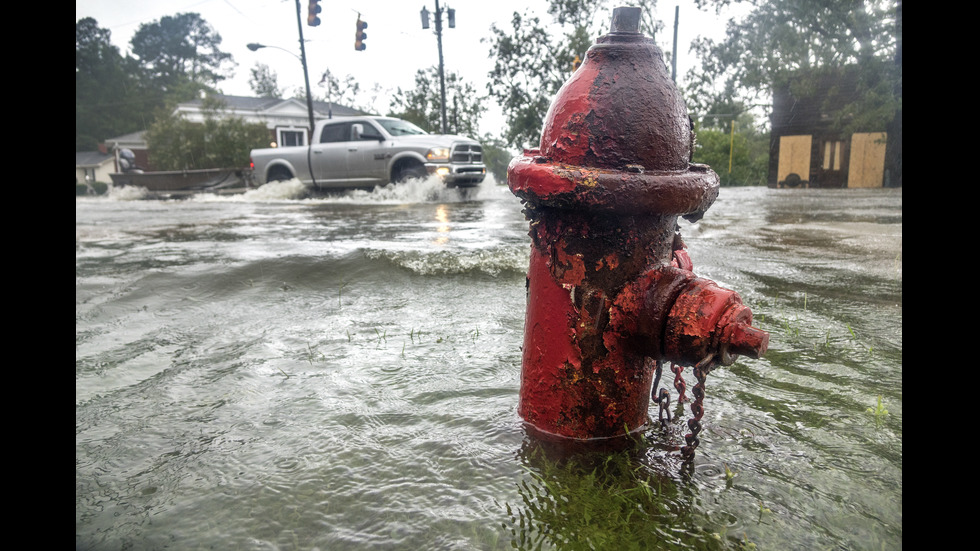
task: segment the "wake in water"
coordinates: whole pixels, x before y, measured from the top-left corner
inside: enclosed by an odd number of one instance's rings
[[[314,190],[295,179],[267,183],[255,189],[250,189],[241,193],[219,194],[204,191],[190,194],[173,196],[152,192],[143,187],[131,186],[110,186],[106,194],[98,198],[114,201],[167,200],[186,200],[200,202],[244,202],[317,201],[345,202],[353,204],[404,204],[437,202],[444,203],[490,200],[512,197],[506,186],[499,184],[489,173],[483,183],[477,186],[465,188],[448,187],[435,175],[398,184],[390,184],[369,189],[360,189],[329,191]]]
[[[128,201],[141,200],[149,198],[150,194],[146,188],[134,186],[109,186],[106,193],[106,197],[111,200],[120,201]]]
[[[191,200],[210,202],[218,201],[239,202],[293,201],[301,200],[314,201],[346,202],[353,204],[403,204],[440,202],[440,203],[495,199],[511,195],[505,186],[499,186],[491,174],[478,186],[467,188],[448,188],[437,175],[422,179],[412,180],[404,183],[376,187],[370,190],[364,189],[329,191],[314,191],[296,179],[268,183],[256,189],[233,195],[221,195],[202,193],[192,196]],[[146,198],[134,192],[132,198]]]
[[[433,175],[423,179],[411,180],[401,184],[390,184],[376,187],[372,190],[353,190],[322,195],[320,197],[354,203],[399,203],[457,202],[491,198],[495,189],[499,187],[492,175],[488,175],[484,182],[477,186],[470,188],[455,188],[447,187],[438,176]]]

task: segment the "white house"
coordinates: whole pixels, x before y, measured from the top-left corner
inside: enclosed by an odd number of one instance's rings
[[[250,123],[263,123],[270,131],[270,140],[278,146],[305,145],[309,142],[309,111],[305,100],[293,98],[289,99],[245,97],[241,96],[213,95],[224,104],[222,112],[228,116],[239,117]],[[151,168],[144,133],[140,131],[107,140],[99,146],[99,152],[76,152],[76,179],[78,183],[101,181],[107,183],[111,181],[109,173],[118,172],[118,151],[123,148],[129,149],[135,153],[137,167]],[[337,117],[363,115],[362,111],[334,103],[313,101],[314,120]],[[190,121],[204,122],[204,114],[201,98],[189,102],[178,104],[175,113]]]
[[[309,120],[309,110],[305,100],[296,98],[286,99],[245,97],[239,96],[213,95],[212,97],[224,103],[223,111],[231,116],[243,118],[244,122],[265,124],[270,131],[270,139],[280,146],[304,145],[308,144]],[[364,115],[366,113],[336,103],[313,101],[314,120],[348,116]],[[178,104],[175,113],[190,121],[204,122],[204,115],[201,98],[189,102]]]
[[[115,158],[113,154],[96,151],[89,152],[76,152],[76,183],[92,184],[96,182],[108,183],[111,182],[110,173],[115,172]]]

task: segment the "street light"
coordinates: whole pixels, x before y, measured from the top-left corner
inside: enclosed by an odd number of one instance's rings
[[[285,51],[300,60],[303,69],[306,91],[306,97],[308,110],[309,126],[309,134],[310,140],[312,140],[315,124],[312,96],[308,73],[302,26],[302,21],[300,13],[300,0],[295,0],[300,48],[301,55],[297,56],[288,50],[275,46],[270,46],[257,43],[251,43],[247,44],[247,48],[252,51],[256,51],[261,48],[273,48]]]
[[[285,52],[293,56],[298,60],[302,62],[301,58],[292,52],[284,48],[268,45],[257,43],[247,43],[247,48],[253,52],[263,48],[272,48],[280,50]]]
[[[447,12],[449,25],[450,28],[455,28],[455,9],[442,9],[439,5],[439,0],[435,0],[435,32],[437,36],[437,40],[439,56],[439,69],[441,100],[441,133],[446,135],[447,131],[446,100],[443,53],[442,48],[442,16],[443,12]],[[423,29],[429,29],[429,17],[430,13],[424,6],[420,12]]]

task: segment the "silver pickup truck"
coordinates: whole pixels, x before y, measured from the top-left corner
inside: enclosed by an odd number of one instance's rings
[[[256,149],[250,152],[253,181],[258,185],[274,181],[295,179],[321,190],[352,188],[366,188],[400,182],[433,174],[439,175],[448,187],[474,187],[484,180],[486,173],[481,144],[464,136],[430,134],[410,122],[390,117],[359,116],[321,120],[316,123],[311,145]]]

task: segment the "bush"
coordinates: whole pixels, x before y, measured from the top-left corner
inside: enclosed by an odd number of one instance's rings
[[[487,134],[480,140],[483,147],[483,160],[488,172],[493,176],[498,184],[505,184],[507,180],[507,168],[514,155],[501,140],[496,139]]]
[[[766,185],[768,175],[769,151],[769,134],[759,134],[754,132],[738,133],[737,128],[733,138],[730,132],[712,129],[700,129],[696,131],[696,141],[693,162],[709,165],[719,176],[723,186],[743,186]]]
[[[269,132],[263,123],[246,123],[242,118],[229,116],[222,111],[223,105],[217,100],[208,97],[203,104],[205,117],[203,123],[190,122],[177,115],[161,117],[147,130],[146,138],[152,154],[151,164],[155,170],[181,170],[248,167],[249,162],[249,152],[254,148],[266,146],[269,140]]]
[[[102,182],[95,182],[91,184],[80,183],[76,182],[76,196],[103,195],[107,192],[109,185]]]

